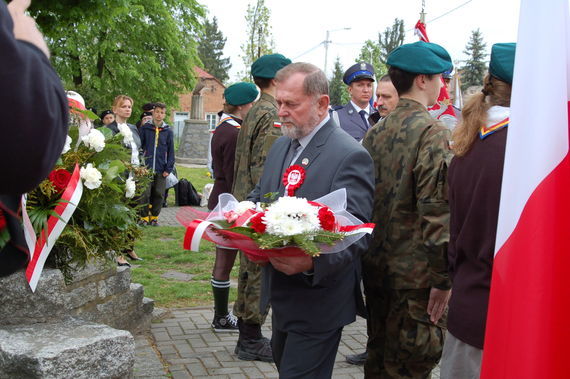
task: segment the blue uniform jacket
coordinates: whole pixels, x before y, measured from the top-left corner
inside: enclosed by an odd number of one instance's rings
[[[154,125],[151,123],[147,123],[142,126],[140,131],[141,147],[147,167],[158,173],[166,172],[171,173],[173,169],[175,160],[173,133],[169,126],[165,123],[163,123],[163,128],[159,128],[158,139],[158,144],[155,143],[156,130]]]

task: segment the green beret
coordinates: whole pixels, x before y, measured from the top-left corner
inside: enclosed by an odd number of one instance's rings
[[[267,55],[264,55],[259,58],[252,64],[251,69],[251,73],[253,77],[266,78],[271,79],[275,77],[277,71],[291,63],[291,60],[280,54],[271,54]]]
[[[257,97],[259,93],[257,87],[252,83],[244,82],[240,82],[230,86],[225,89],[224,93],[224,97],[227,103],[231,105],[237,106],[250,103],[254,101]]]
[[[395,67],[407,72],[419,74],[439,74],[452,69],[453,65],[450,57],[447,51],[438,44],[419,41],[417,42],[403,45],[393,50],[389,55],[387,61],[387,65]]]
[[[512,84],[513,77],[514,63],[516,47],[516,43],[497,43],[492,46],[490,63],[489,66],[489,73],[493,76],[507,83]]]

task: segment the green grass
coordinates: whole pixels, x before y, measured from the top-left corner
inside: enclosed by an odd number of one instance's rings
[[[146,227],[142,238],[137,241],[135,247],[137,254],[145,260],[134,263],[138,266],[131,270],[133,282],[143,284],[145,296],[154,299],[156,306],[169,308],[198,306],[205,305],[214,305],[210,280],[215,258],[215,248],[213,244],[202,240],[200,252],[194,252],[183,249],[182,245],[185,231],[184,227]],[[188,282],[162,278],[161,275],[171,270],[193,275],[192,279]],[[236,281],[239,270],[239,258],[237,258],[230,277]],[[236,289],[230,288],[230,302],[235,301]]]
[[[180,165],[176,165],[177,177],[180,179],[184,178],[191,182],[199,193],[202,193],[204,186],[208,183],[213,183],[213,179],[209,176],[209,172],[206,167],[202,168],[193,168],[185,167]],[[175,206],[175,201],[174,190],[170,189],[168,198],[167,202],[169,206]]]

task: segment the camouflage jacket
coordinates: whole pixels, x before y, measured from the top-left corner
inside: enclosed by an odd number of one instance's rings
[[[449,208],[447,192],[447,167],[452,156],[449,148],[450,132],[444,125],[431,117],[424,106],[413,100],[404,98],[400,100],[397,107],[392,113],[369,130],[363,140],[363,145],[370,153],[374,161],[376,175],[373,220],[376,224],[373,239],[368,252],[363,256],[363,263],[377,266],[379,275],[387,275],[388,286],[395,289],[411,289],[435,287],[442,289],[451,288],[447,268],[447,248],[449,240]]]
[[[234,180],[232,192],[236,199],[240,201],[245,200],[247,196],[254,188],[261,176],[267,154],[274,141],[282,135],[280,128],[281,124],[277,115],[277,104],[274,98],[270,94],[262,93],[260,98],[247,114],[241,126],[237,141],[234,170]]]

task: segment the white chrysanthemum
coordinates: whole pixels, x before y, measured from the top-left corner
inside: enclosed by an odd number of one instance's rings
[[[129,177],[126,181],[126,186],[125,184],[126,190],[125,196],[130,199],[134,197],[136,189],[136,185],[134,179],[130,178]]]
[[[242,201],[240,202],[239,202],[234,211],[239,215],[240,215],[247,211],[248,210],[252,209],[252,210],[256,208],[256,204],[250,201]]]
[[[281,197],[266,210],[263,220],[267,226],[266,233],[282,236],[291,236],[306,233],[310,233],[319,230],[320,226],[318,216],[318,208],[309,204],[306,199],[293,197]]]
[[[101,172],[90,163],[88,163],[86,167],[82,167],[80,170],[80,175],[81,179],[85,182],[83,183],[86,187],[90,189],[94,189],[98,188],[101,184],[102,175]]]
[[[63,154],[67,153],[71,148],[71,146],[72,140],[70,136],[66,136],[66,140],[62,153]]]
[[[126,123],[120,123],[122,124],[117,124],[119,131],[119,132],[123,137],[123,142],[126,146],[130,146],[133,141],[134,141],[132,132]]]
[[[82,137],[82,140],[87,147],[92,149],[96,151],[96,152],[100,152],[104,149],[105,145],[105,137],[100,131],[96,129],[92,129],[87,135]]]

